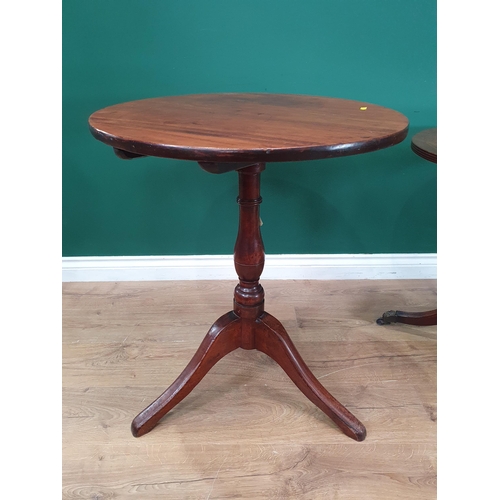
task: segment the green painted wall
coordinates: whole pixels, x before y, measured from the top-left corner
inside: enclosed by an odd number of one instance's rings
[[[410,149],[410,137],[424,128],[436,126],[436,0],[247,0],[181,0],[66,0],[63,4],[63,256],[232,254],[237,225],[237,173],[215,176],[202,171],[197,163],[153,158],[122,161],[88,133],[88,115],[102,107],[130,100],[169,95],[215,92],[265,92],[309,94],[361,100],[396,109],[410,118],[409,138],[393,148],[358,156],[309,162],[269,164],[262,176],[262,231],[267,253],[427,253],[436,251],[436,166],[416,156]]]

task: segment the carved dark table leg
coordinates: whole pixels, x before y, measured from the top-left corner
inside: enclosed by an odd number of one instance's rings
[[[264,291],[259,281],[264,265],[264,247],[260,232],[259,206],[261,202],[260,191],[260,173],[265,167],[264,162],[239,168],[239,194],[238,201],[240,208],[239,228],[234,251],[234,261],[239,280],[234,292],[233,309],[217,320],[208,333],[192,359],[178,378],[162,395],[139,414],[132,422],[132,434],[138,438],[153,429],[163,416],[187,396],[214,365],[227,354],[239,347],[249,350],[256,349],[266,354],[278,363],[297,386],[306,396],[339,426],[346,435],[361,442],[367,434],[364,425],[333,397],[321,384],[303,361],[283,326],[278,320],[264,311]],[[210,166],[214,173],[226,172],[225,167]]]
[[[259,325],[256,331],[256,348],[276,361],[283,369],[303,394],[335,422],[346,435],[358,441],[364,440],[366,436],[366,430],[362,423],[332,396],[327,391],[313,374],[302,359],[283,326],[279,321],[265,311],[259,320]]]
[[[377,324],[381,325],[395,323],[401,323],[422,326],[426,326],[437,325],[437,309],[421,312],[408,312],[396,310],[396,311],[391,310],[383,313],[382,317],[377,319]]]
[[[229,312],[216,321],[205,337],[194,356],[180,375],[164,393],[133,419],[131,427],[134,437],[142,436],[154,428],[161,418],[187,396],[215,364],[226,355],[240,346],[240,336],[239,319],[234,313]]]

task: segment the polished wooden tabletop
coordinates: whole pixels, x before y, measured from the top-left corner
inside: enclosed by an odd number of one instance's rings
[[[408,119],[402,114],[393,110],[365,102],[333,98],[300,95],[245,93],[228,94],[204,94],[162,97],[128,102],[108,107],[93,113],[89,119],[90,129],[95,138],[117,149],[140,155],[210,162],[257,162],[294,161],[327,158],[364,153],[392,146],[404,140],[408,132]]]
[[[412,150],[418,155],[423,158],[434,163],[437,163],[437,128],[431,128],[422,131],[418,133],[412,138],[411,145]]]

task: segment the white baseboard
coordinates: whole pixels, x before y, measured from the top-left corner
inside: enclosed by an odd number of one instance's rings
[[[437,254],[387,254],[289,255],[266,255],[266,261],[262,279],[309,279],[313,280],[384,279],[437,279]],[[211,256],[149,256],[127,257],[64,257],[62,263],[62,282],[117,281],[197,280],[237,280],[232,255]]]

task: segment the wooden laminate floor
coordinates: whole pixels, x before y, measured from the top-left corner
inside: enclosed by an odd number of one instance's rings
[[[130,421],[177,377],[194,353],[213,321],[231,309],[235,281],[92,283],[63,283],[63,499],[279,499],[379,500],[434,499],[436,495],[436,326],[421,327],[398,324],[379,326],[374,321],[387,309],[426,310],[436,307],[436,282],[422,280],[358,281],[262,281],[266,292],[266,309],[283,323],[303,358],[328,391],[358,417],[367,428],[367,439],[359,444],[347,437],[295,387],[278,365],[262,353],[238,349],[219,362],[184,401],[174,408],[151,433],[136,439],[130,433]]]

